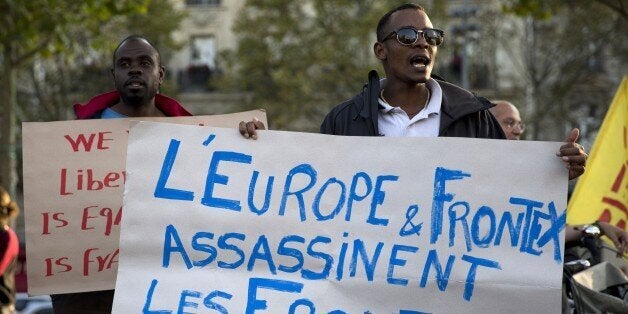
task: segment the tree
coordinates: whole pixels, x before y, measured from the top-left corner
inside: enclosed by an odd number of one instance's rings
[[[3,17],[0,23],[0,56],[2,63],[0,70],[0,99],[3,99],[1,110],[3,114],[0,123],[0,183],[15,195],[18,177],[17,173],[16,132],[16,112],[18,107],[16,95],[16,80],[18,71],[32,58],[39,55],[45,57],[51,56],[54,52],[65,51],[71,52],[76,47],[72,37],[68,36],[68,29],[73,26],[80,25],[83,29],[97,32],[101,23],[118,14],[143,11],[146,7],[146,1],[126,0],[88,0],[84,1],[66,0],[25,0],[21,1],[1,0],[0,9],[3,13]]]
[[[315,1],[311,0],[248,0],[234,27],[234,32],[240,37],[237,49],[220,53],[223,76],[217,87],[224,89],[246,90],[252,93],[251,102],[244,104],[244,108],[261,107],[268,109],[270,121],[275,129],[289,129],[307,131],[316,131],[323,116],[331,106],[354,95],[365,82],[369,70],[381,67],[372,52],[372,45],[375,40],[375,28],[380,17],[388,10],[399,3],[395,1],[363,0]]]
[[[18,89],[18,120],[27,121],[46,121],[72,119],[71,104],[85,101],[94,95],[104,92],[113,88],[110,72],[112,65],[112,53],[119,41],[130,34],[137,34],[147,37],[160,51],[162,60],[168,60],[173,50],[180,48],[180,44],[173,40],[172,34],[179,26],[185,15],[182,11],[174,10],[171,0],[148,0],[146,9],[141,11],[132,11],[114,16],[101,24],[97,33],[78,25],[69,26],[66,33],[76,44],[74,51],[61,51],[54,54],[49,58],[36,57],[22,67],[20,80],[25,88]]]
[[[591,140],[594,134],[591,129],[597,129],[613,94],[615,88],[625,70],[626,58],[628,51],[623,41],[615,39],[622,38],[627,31],[627,21],[621,13],[597,1],[588,1],[582,0],[567,4],[555,1],[545,1],[521,0],[511,2],[510,6],[505,6],[506,12],[515,13],[521,23],[521,27],[516,27],[509,30],[502,29],[498,34],[502,39],[503,49],[507,51],[521,78],[519,84],[523,102],[522,111],[531,128],[526,132],[527,138],[562,140],[569,128],[577,125],[582,129],[590,129],[584,135],[589,137],[585,141]]]
[[[624,0],[577,0],[566,3],[562,0],[507,0],[504,6],[505,11],[521,15],[531,15],[537,18],[548,18],[555,14],[560,8],[566,5],[588,9],[597,6],[601,5],[613,11],[626,21],[628,18],[628,6]]]

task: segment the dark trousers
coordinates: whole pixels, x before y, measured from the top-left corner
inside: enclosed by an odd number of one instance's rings
[[[98,291],[78,293],[61,294],[51,295],[53,306],[53,314],[111,314],[114,295],[114,290],[106,290],[104,291]]]

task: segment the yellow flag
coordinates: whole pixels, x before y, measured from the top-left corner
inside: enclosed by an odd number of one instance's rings
[[[568,206],[567,215],[567,223],[575,225],[589,223],[598,220],[608,222],[625,230],[628,219],[628,76],[625,76],[622,81],[604,120],[590,153],[585,172],[579,180]]]

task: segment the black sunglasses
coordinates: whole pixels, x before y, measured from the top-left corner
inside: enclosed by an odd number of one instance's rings
[[[441,30],[430,28],[425,28],[421,30],[418,30],[411,27],[404,27],[392,32],[384,38],[381,42],[391,39],[395,34],[397,40],[400,44],[409,46],[415,44],[419,39],[419,34],[424,38],[429,45],[435,46],[439,45],[443,42],[444,38],[444,32]]]

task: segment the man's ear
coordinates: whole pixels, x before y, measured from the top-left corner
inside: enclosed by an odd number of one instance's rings
[[[382,61],[386,60],[387,56],[387,53],[386,48],[383,43],[379,42],[376,42],[373,47],[373,50],[375,55],[378,59]]]
[[[163,82],[165,75],[165,67],[161,66],[160,65],[159,74],[159,84],[160,86]]]

